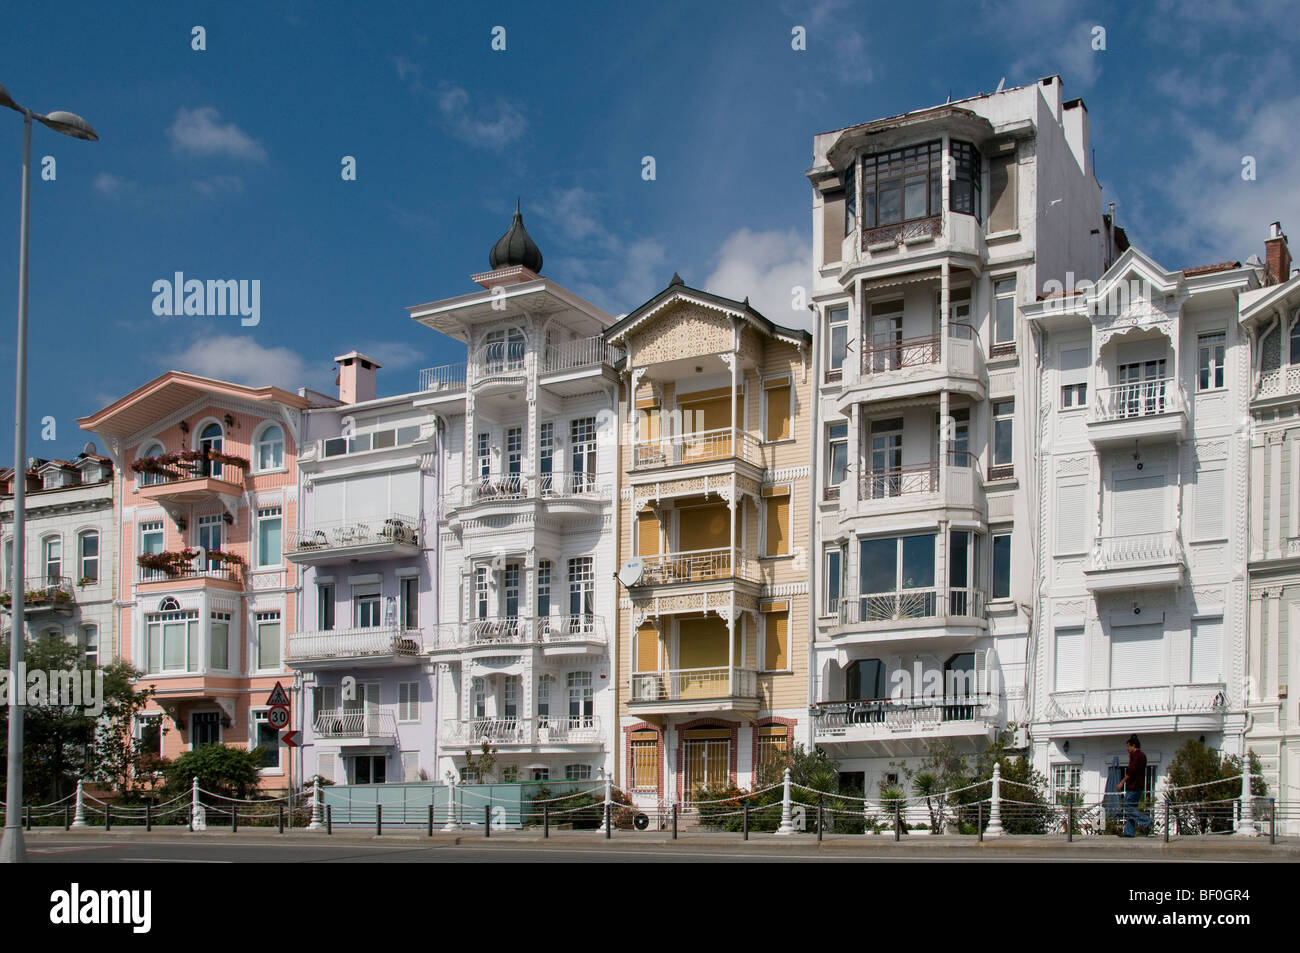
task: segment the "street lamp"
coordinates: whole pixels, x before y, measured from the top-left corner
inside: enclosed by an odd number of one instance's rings
[[[27,860],[21,823],[22,805],[23,708],[26,685],[17,681],[25,650],[24,578],[25,554],[26,407],[28,260],[31,132],[33,119],[61,134],[83,140],[96,141],[99,137],[85,120],[71,112],[57,111],[42,116],[16,103],[4,86],[0,84],[0,105],[23,114],[25,127],[21,187],[20,237],[16,385],[14,429],[14,540],[11,573],[12,586],[10,644],[10,680],[15,702],[10,708],[8,728],[6,806],[3,838],[0,842],[0,862],[15,863]]]

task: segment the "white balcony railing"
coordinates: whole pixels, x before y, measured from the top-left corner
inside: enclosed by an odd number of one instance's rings
[[[536,478],[538,493],[542,499],[566,499],[573,498],[607,500],[612,498],[612,481],[607,474],[580,472],[542,474]]]
[[[476,748],[484,743],[495,744],[523,744],[532,742],[533,726],[530,720],[516,717],[478,718],[465,721],[453,719],[444,720],[440,739],[444,745]]]
[[[392,712],[378,709],[343,709],[324,710],[317,713],[313,723],[313,729],[317,739],[339,739],[384,737],[391,738],[397,735],[395,716]]]
[[[537,730],[536,741],[540,744],[589,744],[601,742],[603,738],[601,721],[599,717],[589,716],[575,716],[563,714],[539,714],[537,720]]]
[[[620,348],[605,343],[600,335],[551,346],[546,349],[543,365],[543,372],[548,373],[575,369],[602,364],[614,365],[622,358],[622,352]]]
[[[1176,684],[1140,687],[1110,688],[1050,693],[1048,712],[1050,718],[1061,719],[1118,716],[1154,716],[1180,714],[1210,714],[1226,711],[1228,705],[1226,684],[1218,683]]]
[[[945,724],[962,723],[986,724],[997,715],[998,699],[996,695],[981,693],[960,693],[946,697],[918,697],[818,703],[811,708],[815,736],[819,739],[842,737],[858,733],[888,735],[904,733],[938,732]]]
[[[405,629],[395,626],[374,626],[342,629],[300,632],[289,634],[287,657],[288,661],[296,661],[394,656],[418,656],[423,650],[422,637],[419,629]]]
[[[467,363],[462,361],[430,368],[420,369],[419,374],[419,391],[446,391],[461,390],[465,388]]]
[[[584,615],[552,615],[537,618],[519,617],[493,617],[439,625],[431,645],[433,651],[442,651],[499,645],[523,645],[535,642],[551,643],[578,642],[607,643],[607,632],[603,616],[588,614]]]
[[[759,441],[753,435],[741,429],[727,427],[718,429],[635,441],[633,446],[632,465],[634,470],[638,470],[712,462],[735,458],[757,465],[762,463]]]
[[[1091,560],[1091,569],[1098,570],[1132,568],[1146,565],[1157,565],[1182,562],[1182,554],[1177,535],[1173,530],[1154,533],[1100,537],[1094,543]]]
[[[721,667],[671,670],[633,673],[631,677],[631,696],[630,701],[634,703],[734,697],[739,698],[752,698],[757,696],[757,676],[755,670]]]
[[[644,557],[644,570],[639,585],[661,585],[691,582],[703,582],[732,577],[757,579],[757,564],[752,554],[737,551],[737,571],[733,574],[730,548],[680,552]]]
[[[1098,388],[1094,416],[1095,422],[1105,422],[1153,416],[1176,411],[1180,406],[1177,384],[1173,378],[1165,378],[1126,383]]]
[[[476,474],[471,482],[451,489],[444,498],[447,510],[488,502],[507,502],[534,498],[537,485],[536,479],[519,473],[494,471],[486,474]]]
[[[418,520],[408,515],[391,514],[367,519],[338,521],[313,524],[310,528],[290,530],[287,534],[286,549],[290,552],[305,553],[336,550],[385,544],[419,545]]]
[[[1300,364],[1292,364],[1277,369],[1262,371],[1260,375],[1257,398],[1265,398],[1300,394]]]
[[[952,617],[981,618],[984,612],[985,593],[981,589],[962,587],[950,587],[946,589],[930,588],[908,589],[862,595],[846,595],[838,604],[838,623],[841,627],[854,624]]]
[[[529,360],[529,353],[524,342],[520,340],[489,342],[476,349],[469,363],[471,372],[470,381],[472,385],[515,380],[527,375]]]

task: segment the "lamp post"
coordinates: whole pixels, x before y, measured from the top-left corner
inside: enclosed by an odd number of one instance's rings
[[[10,684],[13,688],[14,704],[10,707],[8,728],[6,805],[4,833],[0,845],[0,862],[11,863],[23,862],[26,858],[21,819],[22,794],[23,716],[25,685],[18,682],[17,676],[22,666],[25,647],[24,579],[25,565],[26,391],[27,350],[28,258],[31,132],[33,119],[60,133],[77,139],[96,141],[99,137],[84,119],[70,112],[56,111],[46,115],[35,113],[15,102],[4,86],[0,84],[0,104],[23,114],[25,130],[21,183],[17,340],[14,431],[14,534],[13,561],[10,567],[12,586],[10,645]]]

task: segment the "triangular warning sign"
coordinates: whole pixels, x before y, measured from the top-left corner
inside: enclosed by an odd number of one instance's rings
[[[289,705],[289,699],[287,694],[281,683],[277,682],[273,690],[265,703],[268,706],[285,706]]]

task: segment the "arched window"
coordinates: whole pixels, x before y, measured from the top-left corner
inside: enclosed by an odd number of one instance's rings
[[[177,599],[173,597],[166,597],[160,601],[157,611],[160,613],[164,612],[179,611],[181,607]]]
[[[284,430],[278,425],[272,424],[265,427],[261,432],[256,442],[255,451],[255,463],[257,471],[277,470],[284,467]]]
[[[92,530],[80,532],[78,539],[79,573],[78,584],[85,584],[99,582],[99,532]]]
[[[486,335],[482,361],[489,372],[498,372],[508,369],[517,369],[523,366],[526,344],[526,339],[522,330],[516,327],[491,331]]]
[[[220,425],[214,422],[207,425],[200,434],[198,449],[202,452],[220,452],[223,448],[223,434]],[[222,472],[222,464],[216,461],[204,460],[200,462],[200,474],[205,476],[220,477]]]
[[[139,455],[139,459],[159,457],[164,453],[164,447],[162,443],[154,441],[145,445]],[[138,485],[151,485],[161,482],[164,478],[162,474],[143,472],[138,474]]]

